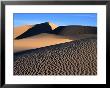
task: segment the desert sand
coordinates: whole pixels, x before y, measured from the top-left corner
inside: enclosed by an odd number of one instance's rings
[[[97,75],[97,39],[95,38],[90,38],[86,39],[83,39],[69,42],[61,44],[45,47],[32,50],[22,52],[14,54],[14,75]]]
[[[24,33],[26,31],[34,25],[22,25],[24,26],[19,26],[14,28],[14,38],[15,38],[20,35]]]
[[[43,33],[38,35],[30,37],[29,37],[22,39],[18,40],[14,40],[14,52],[18,52],[31,49],[39,48],[48,46],[53,45],[54,45],[58,44],[73,41],[70,39],[66,38],[62,36],[60,36],[53,34],[52,34]]]
[[[14,69],[14,75],[97,75],[97,29],[96,27],[76,26],[72,25],[72,26],[58,27],[54,24],[50,22],[46,22],[38,25],[35,25],[21,26],[14,29],[14,66],[13,71]]]
[[[16,27],[14,29],[14,38],[15,38],[20,35],[27,31],[28,29],[33,27],[35,25],[24,25]],[[50,22],[47,23],[50,25],[50,26],[52,30],[53,30],[58,27],[58,26]],[[44,28],[44,30],[45,30],[45,29]]]
[[[14,52],[18,52],[27,50],[31,49],[44,47],[52,45],[54,45],[58,44],[72,41],[81,39],[95,36],[96,38],[96,34],[83,34],[71,35],[69,34],[74,33],[74,29],[73,31],[72,28],[75,28],[75,33],[78,29],[79,32],[80,31],[84,29],[84,27],[78,27],[79,28],[76,30],[77,27],[72,26],[67,26],[66,28],[70,28],[71,29],[67,29],[66,30],[64,26],[64,29],[59,33],[61,34],[55,34],[43,33],[35,35],[20,39],[14,39]],[[29,28],[31,28],[35,25],[31,26],[33,25],[23,25],[25,26],[16,27],[14,30],[14,38],[17,38],[15,37],[25,34],[23,35],[27,34],[26,35],[28,34],[24,33],[26,34],[23,33],[29,30],[33,30]],[[59,27],[56,25],[50,22],[47,22],[41,25],[44,26],[44,24],[45,24],[50,26],[52,30],[57,29],[55,30],[59,30]],[[71,32],[68,32],[68,30],[71,30]],[[69,35],[64,35],[67,33]],[[65,30],[65,32],[62,31]],[[83,32],[86,33],[86,31]],[[86,29],[88,32],[87,28]],[[62,34],[63,32],[63,36]]]
[[[32,49],[44,47],[57,44],[68,42],[73,41],[70,39],[66,38],[63,36],[58,35],[54,34],[52,34],[42,33],[37,35],[26,37],[28,38],[18,39],[19,40],[14,39],[14,52],[18,52],[27,50]],[[31,29],[29,28],[31,28],[35,25],[23,25],[25,26],[16,27],[14,30],[14,38],[15,38],[20,35],[21,35],[25,32],[29,30]],[[49,23],[46,25],[50,25],[50,26],[53,31],[56,27],[57,29],[57,25],[54,24],[50,22],[46,22]],[[42,26],[44,26],[43,24]]]

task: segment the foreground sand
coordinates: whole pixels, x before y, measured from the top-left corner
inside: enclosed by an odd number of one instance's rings
[[[42,48],[36,49],[31,50],[18,53],[14,54],[14,75],[97,75],[97,39],[95,38],[86,38],[88,39],[83,39],[69,42],[61,44],[50,46]]]

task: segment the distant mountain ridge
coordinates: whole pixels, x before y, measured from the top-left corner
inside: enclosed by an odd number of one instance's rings
[[[16,39],[21,39],[32,36],[37,35],[43,33],[57,34],[61,35],[65,35],[66,36],[71,35],[71,36],[75,34],[97,34],[97,28],[96,27],[86,26],[75,25],[61,26],[57,26],[54,24],[50,22],[44,22],[46,23],[37,24],[33,26],[23,33],[15,38]]]

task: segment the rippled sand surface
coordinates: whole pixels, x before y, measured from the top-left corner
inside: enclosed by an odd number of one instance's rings
[[[14,75],[97,75],[97,39],[95,38],[84,38],[86,39],[82,39],[65,43],[61,44],[54,45],[46,47],[30,50],[14,54]]]

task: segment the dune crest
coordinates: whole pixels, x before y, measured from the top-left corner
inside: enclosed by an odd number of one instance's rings
[[[58,26],[50,22],[48,22],[52,29],[53,30],[58,27]]]

